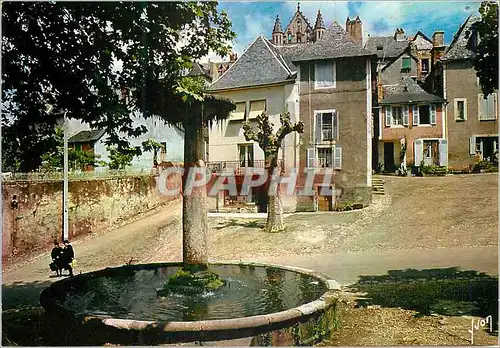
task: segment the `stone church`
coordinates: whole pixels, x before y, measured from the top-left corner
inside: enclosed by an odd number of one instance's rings
[[[275,46],[283,46],[301,43],[314,42],[320,39],[326,30],[324,21],[320,10],[318,10],[314,26],[313,28],[307,19],[300,9],[300,4],[297,5],[297,10],[290,22],[284,31],[282,29],[281,22],[278,15],[276,18],[272,34],[272,41]],[[355,20],[346,19],[346,30],[353,40],[361,45],[362,43],[362,23],[358,16]]]

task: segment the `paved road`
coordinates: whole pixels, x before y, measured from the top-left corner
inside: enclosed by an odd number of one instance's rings
[[[395,250],[383,251],[369,251],[303,255],[276,257],[262,257],[254,260],[242,259],[242,261],[256,261],[300,267],[315,270],[330,276],[342,285],[347,285],[355,283],[360,275],[384,275],[390,270],[398,270],[411,268],[418,269],[424,269],[456,267],[469,270],[474,270],[496,276],[498,275],[498,246],[487,246],[485,247],[467,247],[428,249]]]
[[[73,243],[78,264],[75,273],[87,272],[103,268],[123,265],[133,258],[135,262],[176,261],[181,259],[182,255],[181,242],[179,238],[181,206],[179,201],[168,203],[160,209],[145,214],[143,218],[101,235],[93,236]],[[2,303],[3,309],[7,309],[26,306],[39,306],[39,293],[51,283],[62,278],[51,277],[51,272],[47,269],[50,262],[50,253],[45,253],[28,263],[15,266],[8,270],[2,270]],[[152,259],[151,257],[158,255],[158,251],[164,248],[166,243],[170,248],[170,252],[161,254],[162,260]]]

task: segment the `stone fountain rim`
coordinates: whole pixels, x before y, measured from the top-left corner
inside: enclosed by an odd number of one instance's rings
[[[325,293],[316,300],[290,309],[273,313],[260,315],[227,319],[220,319],[193,321],[152,321],[114,318],[106,315],[75,315],[82,324],[94,324],[120,330],[152,330],[167,333],[197,332],[206,334],[224,331],[233,332],[232,337],[242,337],[236,333],[257,328],[261,331],[270,331],[281,324],[286,323],[303,321],[325,310],[331,305],[329,301],[341,287],[338,282],[325,275],[315,271],[298,267],[254,262],[224,262],[211,262],[207,265],[226,266],[247,266],[271,268],[275,268],[311,276],[322,282],[326,287]],[[64,312],[68,311],[60,302],[51,298],[50,291],[53,285],[66,283],[76,278],[86,278],[105,271],[124,269],[159,267],[175,267],[182,266],[182,262],[170,262],[166,263],[154,263],[111,267],[87,273],[55,282],[43,291],[40,298],[43,306],[44,300],[49,301],[52,306]]]

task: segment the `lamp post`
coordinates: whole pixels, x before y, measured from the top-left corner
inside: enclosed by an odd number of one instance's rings
[[[55,114],[59,116],[56,121],[58,125],[63,125],[64,143],[64,150],[63,159],[64,163],[63,168],[63,219],[62,240],[66,240],[69,239],[68,208],[68,166],[68,127],[67,116],[68,110],[57,113]],[[52,109],[48,112],[50,113]],[[62,118],[60,117],[62,114]]]
[[[63,121],[64,145],[64,166],[63,171],[64,175],[63,182],[63,234],[62,232],[63,241],[69,239],[68,218],[68,134],[67,119],[66,114],[67,116],[67,111],[64,112]]]

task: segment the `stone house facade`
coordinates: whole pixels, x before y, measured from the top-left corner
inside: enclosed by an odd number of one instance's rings
[[[470,16],[460,27],[450,45],[440,60],[443,74],[434,78],[443,79],[434,86],[443,86],[442,94],[449,102],[446,108],[446,114],[447,124],[446,131],[449,142],[449,168],[457,170],[467,169],[479,159],[492,160],[498,150],[498,91],[484,99],[473,64],[475,53],[475,48],[478,38],[473,26],[479,17]],[[469,30],[471,35],[466,34]]]
[[[447,141],[444,137],[444,109],[445,101],[441,98],[426,92],[410,77],[404,77],[400,84],[393,86],[385,86],[384,91],[384,97],[379,103],[380,107],[378,110],[380,114],[378,151],[380,155],[379,160],[379,166],[391,171],[397,168],[406,168],[411,165],[420,166],[422,161],[427,165],[447,166]]]
[[[247,151],[239,151],[236,143],[243,139],[241,125],[235,122],[245,119],[251,121],[253,112],[259,112],[259,100],[265,100],[265,107],[278,127],[278,113],[290,111],[293,123],[302,120],[305,126],[304,134],[293,134],[287,136],[281,158],[286,169],[294,167],[299,169],[298,191],[303,187],[306,179],[305,169],[315,171],[314,196],[296,196],[294,203],[284,203],[286,209],[294,211],[331,210],[335,204],[348,203],[369,204],[371,200],[371,155],[372,121],[371,114],[372,60],[376,57],[373,53],[366,50],[335,21],[316,42],[278,46],[262,37],[258,38],[224,75],[212,84],[210,93],[230,97],[238,107],[229,120],[213,126],[210,135],[210,158],[231,161],[238,158],[242,164],[248,159]],[[333,196],[321,196],[322,186],[327,186],[334,192]],[[333,170],[332,178],[323,182],[326,168]],[[253,161],[263,157],[253,144],[252,148],[254,152]]]

